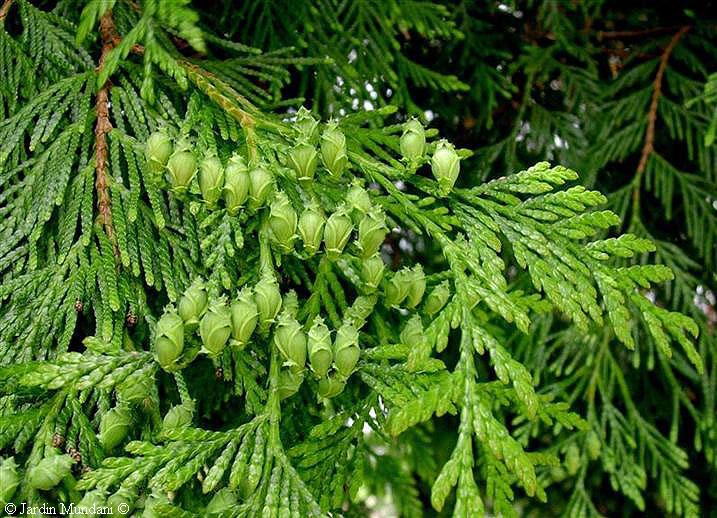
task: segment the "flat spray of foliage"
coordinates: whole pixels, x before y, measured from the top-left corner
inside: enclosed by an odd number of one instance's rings
[[[383,74],[404,106],[415,108],[407,93],[410,84],[453,92],[467,89],[458,79],[422,68],[388,44],[369,51],[397,63],[385,71],[346,65],[329,33],[342,27],[358,34],[393,34],[393,26],[366,28],[363,15],[348,8],[334,27],[316,25],[305,34],[311,45],[327,49],[324,56],[301,58],[275,45],[256,7],[257,22],[231,41],[200,27],[198,15],[182,0],[60,2],[51,13],[23,0],[5,0],[0,11],[0,276],[0,501],[127,506],[135,516],[278,516],[363,515],[368,496],[390,489],[394,506],[406,517],[424,514],[416,480],[429,487],[431,507],[458,516],[517,515],[516,501],[550,501],[552,481],[577,474],[602,455],[613,486],[640,503],[649,473],[631,458],[633,432],[643,446],[642,462],[659,466],[660,493],[669,512],[697,514],[699,489],[682,475],[685,454],[641,416],[637,430],[615,435],[572,412],[570,388],[541,391],[530,366],[514,357],[506,328],[531,337],[535,323],[555,314],[577,338],[605,328],[628,350],[649,339],[660,362],[678,354],[685,370],[703,373],[703,360],[692,342],[699,331],[694,320],[649,301],[650,288],[674,278],[669,266],[625,262],[655,249],[651,240],[629,233],[607,238],[607,230],[622,224],[601,193],[581,186],[575,171],[545,162],[481,184],[465,181],[470,151],[457,148],[414,119],[400,119],[390,105],[324,122],[309,110],[285,111],[300,101],[280,97],[295,67],[320,70],[313,93],[317,107],[345,94],[321,84],[333,76],[358,84]],[[456,27],[432,29],[448,12],[438,5],[422,4],[401,17],[400,29],[431,37],[455,38]],[[592,396],[616,390],[632,401],[620,368],[576,380]],[[613,408],[608,397],[601,415],[609,429],[634,427],[635,408]],[[446,457],[431,443],[434,420],[455,422]],[[432,261],[419,262],[410,250],[418,242],[430,242],[438,253]],[[596,513],[583,488],[576,506],[584,514]],[[662,162],[654,155],[639,171],[651,178]],[[607,340],[598,354],[616,362]]]

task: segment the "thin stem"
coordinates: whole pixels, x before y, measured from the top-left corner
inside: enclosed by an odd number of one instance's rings
[[[633,218],[638,214],[640,201],[641,181],[650,156],[654,150],[654,142],[657,113],[659,102],[662,92],[662,83],[664,74],[671,54],[682,37],[690,30],[691,26],[683,26],[672,38],[669,43],[665,48],[660,58],[660,63],[655,77],[653,83],[653,92],[650,106],[647,117],[648,122],[645,134],[644,144],[642,150],[641,156],[633,182]]]
[[[14,0],[5,0],[0,8],[0,23],[3,23],[12,5]]]

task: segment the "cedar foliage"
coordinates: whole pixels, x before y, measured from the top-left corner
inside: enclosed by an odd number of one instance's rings
[[[491,3],[407,2],[216,2],[192,5],[182,0],[43,2],[5,0],[0,6],[0,469],[4,502],[129,505],[136,516],[241,516],[368,515],[379,496],[399,516],[561,514],[572,516],[654,513],[696,516],[714,506],[717,464],[715,302],[716,167],[715,20],[709,6],[613,6],[600,1]],[[430,130],[408,119],[436,117]]]

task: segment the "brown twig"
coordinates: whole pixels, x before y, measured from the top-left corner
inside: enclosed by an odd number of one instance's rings
[[[659,101],[662,91],[662,81],[671,54],[682,37],[690,30],[691,26],[683,26],[674,35],[662,53],[658,69],[653,82],[653,92],[650,106],[647,117],[648,121],[645,136],[644,142],[639,163],[637,167],[635,179],[635,186],[633,192],[633,207],[636,211],[639,204],[641,178],[646,168],[648,160],[654,149],[655,128]]]
[[[671,27],[655,27],[646,29],[634,30],[612,31],[598,31],[597,36],[599,40],[606,39],[611,39],[626,38],[639,37],[670,32],[678,28],[678,26],[673,26]]]
[[[14,0],[5,0],[0,8],[0,22],[3,22],[7,15],[12,5]]]
[[[106,233],[115,248],[115,255],[119,254],[113,228],[107,164],[108,149],[106,135],[113,129],[109,116],[109,93],[112,83],[108,80],[97,92],[95,104],[96,115],[95,138],[95,185],[100,222],[103,226]],[[104,65],[106,57],[119,41],[110,9],[100,18],[100,33],[102,40],[102,49],[98,64],[97,71],[101,71]]]

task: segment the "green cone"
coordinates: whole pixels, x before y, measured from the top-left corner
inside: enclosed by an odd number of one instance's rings
[[[202,318],[199,328],[200,334],[204,347],[213,355],[220,355],[226,345],[232,330],[231,323],[231,314],[229,309],[223,301],[218,301],[211,304]]]
[[[308,333],[307,345],[311,370],[320,378],[325,377],[329,370],[333,361],[333,354],[331,336],[329,328],[325,325],[324,320],[317,315],[311,328]]]

